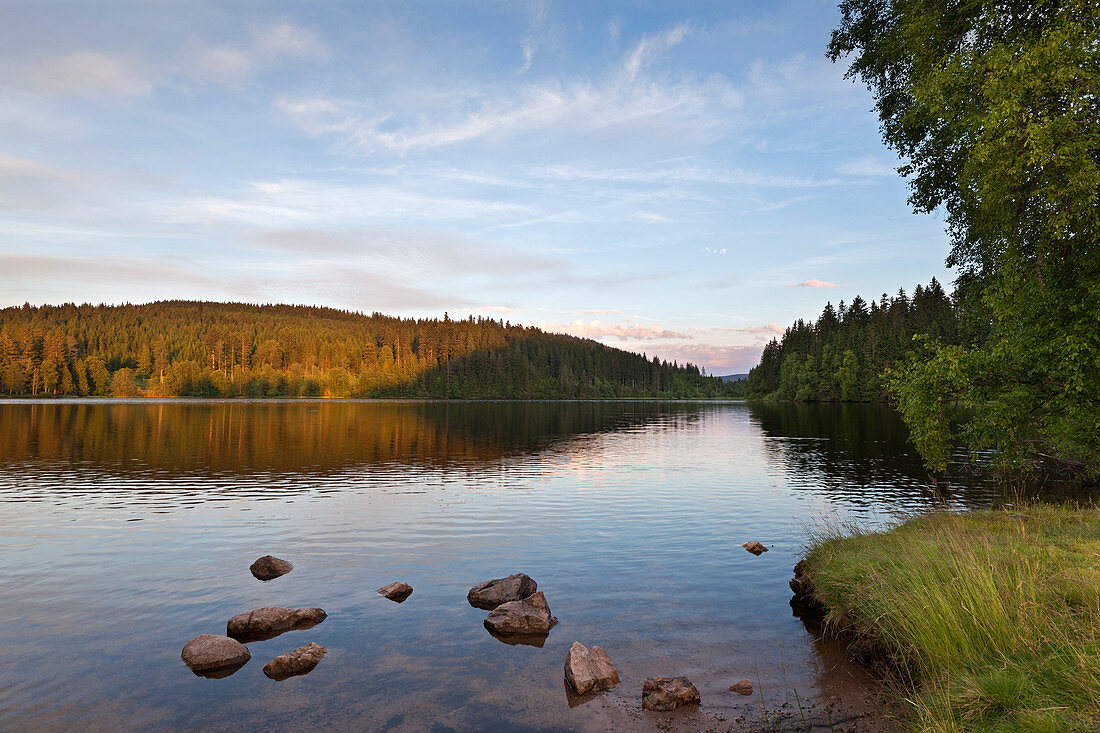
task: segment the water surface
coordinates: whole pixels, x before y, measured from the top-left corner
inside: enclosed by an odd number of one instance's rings
[[[598,730],[611,725],[652,726],[660,720],[638,709],[642,681],[648,674],[688,675],[701,691],[706,725],[723,725],[797,693],[820,701],[838,681],[859,676],[792,614],[787,583],[808,523],[845,518],[874,523],[934,505],[983,506],[999,499],[998,489],[961,473],[932,490],[895,414],[879,406],[751,406],[739,403],[569,402],[0,402],[0,659],[0,729],[189,729]],[[225,680],[197,678],[178,659],[183,643],[200,633],[223,633],[229,616],[263,605],[320,606],[330,614],[324,624],[250,645],[253,661]],[[480,581],[522,571],[537,579],[559,621],[542,648],[502,644],[481,627],[485,613],[466,605],[465,592]],[[624,682],[612,692],[573,708],[562,684],[562,661],[573,640],[606,647]],[[313,640],[326,646],[330,654],[308,675],[274,683],[260,672],[266,660]],[[294,562],[294,572],[266,584],[251,578],[248,565],[268,552]],[[403,605],[376,596],[375,589],[398,579],[416,589]],[[729,684],[748,676],[762,693],[751,700],[727,691]],[[739,547],[754,538],[773,548],[756,558]]]

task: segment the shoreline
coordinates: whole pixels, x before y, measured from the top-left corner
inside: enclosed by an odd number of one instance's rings
[[[20,396],[0,397],[0,404],[128,404],[183,403],[380,403],[475,403],[495,402],[506,403],[532,402],[543,403],[604,403],[655,402],[743,403],[748,401],[740,398],[716,397],[633,397],[611,398],[549,398],[527,397],[463,397],[459,398],[437,397],[247,397],[155,396],[144,397],[140,396],[115,397],[106,396]]]
[[[894,686],[903,729],[919,731],[1092,731],[1100,729],[1100,530],[1100,509],[1094,506],[1032,504],[961,512],[939,511],[912,517],[880,532],[868,532],[849,525],[813,533],[790,586],[797,602],[822,619],[824,631],[846,644],[848,653]]]

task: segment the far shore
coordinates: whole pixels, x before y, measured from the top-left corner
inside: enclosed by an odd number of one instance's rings
[[[574,403],[601,402],[680,402],[743,403],[746,399],[722,397],[633,397],[611,398],[551,398],[529,397],[333,397],[313,396],[307,397],[269,396],[262,397],[230,396],[207,397],[199,396],[114,396],[105,395],[91,396],[57,395],[39,396],[23,395],[19,396],[0,396],[0,404],[65,403],[119,403],[192,402],[321,402],[350,403],[394,402],[415,403],[512,402],[551,402]]]

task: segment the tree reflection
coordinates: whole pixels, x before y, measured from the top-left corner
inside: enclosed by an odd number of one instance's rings
[[[558,442],[591,434],[629,429],[656,422],[675,427],[697,420],[705,404],[653,402],[269,402],[143,402],[0,404],[0,465],[27,462],[56,461],[86,464],[119,472],[158,470],[172,472],[320,472],[369,463],[384,463],[451,466],[497,462],[508,456],[541,451]]]

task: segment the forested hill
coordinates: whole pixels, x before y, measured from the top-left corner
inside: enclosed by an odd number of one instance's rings
[[[406,319],[303,306],[167,301],[141,305],[22,306],[0,310],[0,391],[9,395],[437,397],[583,398],[726,396],[729,388],[690,365],[682,366],[608,347],[597,342],[488,319]]]
[[[976,287],[969,287],[964,278],[954,294],[948,295],[934,277],[928,286],[917,285],[911,297],[901,290],[892,298],[884,294],[877,300],[866,301],[858,295],[847,305],[842,301],[836,309],[829,303],[815,322],[798,321],[786,330],[781,340],[772,340],[764,349],[760,364],[750,371],[746,388],[747,396],[802,401],[884,401],[887,397],[885,374],[889,368],[906,361],[922,344],[913,337],[924,335],[940,344],[974,344],[984,340],[990,326],[990,316],[980,303]]]

